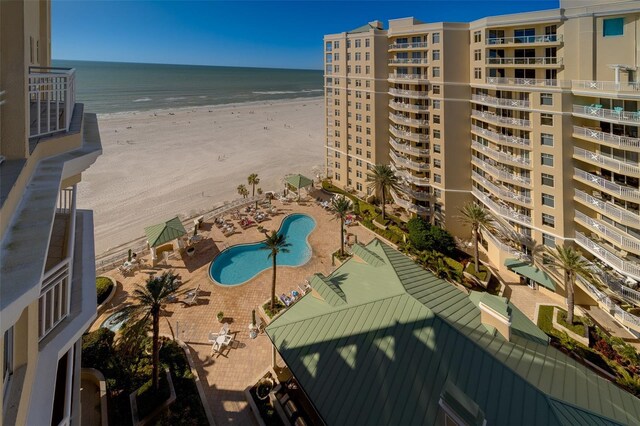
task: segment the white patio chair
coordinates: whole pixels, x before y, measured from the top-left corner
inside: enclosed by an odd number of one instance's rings
[[[229,325],[228,323],[224,323],[221,329],[219,334],[222,335],[228,335],[229,333]]]

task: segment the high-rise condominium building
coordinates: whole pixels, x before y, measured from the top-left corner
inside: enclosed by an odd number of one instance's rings
[[[92,211],[76,210],[77,187],[82,174],[102,153],[96,115],[84,113],[83,104],[75,104],[75,75],[73,69],[50,68],[50,0],[2,0],[0,4],[0,181],[0,317],[2,379],[0,425],[59,425],[80,424],[80,337],[96,315],[95,263]]]
[[[328,118],[340,111],[342,128],[336,133],[327,125],[327,174],[337,186],[353,188],[359,196],[366,195],[366,185],[351,170],[364,174],[373,163],[389,163],[401,181],[401,190],[392,193],[395,203],[413,215],[419,215],[447,228],[455,235],[468,240],[470,229],[459,222],[459,208],[472,200],[484,206],[500,220],[503,233],[483,232],[490,262],[508,273],[505,264],[514,258],[527,258],[536,245],[575,244],[604,271],[603,280],[613,287],[622,284],[633,287],[640,279],[640,75],[640,1],[561,0],[559,9],[483,18],[469,23],[422,23],[412,18],[391,20],[386,31],[381,26],[325,37],[325,80]],[[386,102],[381,94],[371,107],[369,128],[376,129],[370,150],[376,157],[364,158],[365,171],[351,166],[359,153],[355,130],[356,100],[334,103],[335,92],[359,93],[349,84],[364,79],[380,82],[376,92],[388,86]],[[387,52],[366,57],[351,55],[336,70],[331,41],[340,37],[350,40],[351,46],[387,42]],[[577,289],[579,300],[593,301],[594,294]],[[640,292],[630,298],[640,304]]]

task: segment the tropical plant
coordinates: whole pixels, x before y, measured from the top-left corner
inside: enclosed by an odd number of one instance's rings
[[[351,208],[352,204],[348,198],[344,196],[338,196],[333,198],[332,203],[332,208],[334,211],[336,218],[340,220],[340,236],[341,248],[340,255],[344,258],[344,222]]]
[[[399,179],[389,165],[377,164],[372,169],[367,175],[367,180],[369,188],[373,188],[377,194],[379,194],[381,198],[382,216],[382,220],[385,221],[385,213],[386,197],[390,192],[392,190],[398,190],[400,184]]]
[[[276,299],[275,293],[276,289],[276,275],[277,263],[276,258],[279,253],[285,253],[289,252],[290,243],[287,243],[285,234],[279,234],[274,229],[267,237],[264,244],[261,249],[270,251],[267,257],[272,259],[273,270],[272,277],[271,302],[271,307],[272,313],[275,309]]]
[[[430,268],[434,274],[439,278],[444,279],[450,281],[460,281],[461,277],[457,270],[450,265],[443,257],[438,257],[435,261]]]
[[[564,275],[564,284],[567,297],[567,322],[573,325],[574,315],[574,288],[577,275],[581,275],[584,278],[590,281],[594,280],[593,274],[589,268],[589,262],[583,258],[582,253],[578,250],[573,249],[572,247],[556,246],[554,250],[547,248],[546,250],[549,255],[549,260],[551,265],[563,271]]]
[[[461,216],[458,217],[461,222],[466,225],[470,225],[472,229],[473,242],[474,248],[474,262],[475,270],[479,272],[479,244],[480,228],[482,227],[491,232],[495,230],[493,218],[487,210],[478,204],[474,203],[468,203],[460,209]]]
[[[243,198],[247,198],[249,192],[245,185],[241,184],[242,185],[238,185],[237,189],[237,193],[243,197]]]
[[[431,250],[424,250],[419,254],[418,259],[419,263],[428,269],[434,271],[435,267],[439,260],[444,260],[444,255],[435,251]]]
[[[247,180],[248,184],[252,186],[252,197],[255,196],[256,189],[256,185],[260,184],[260,180],[257,173],[253,173],[248,176]],[[258,204],[257,199],[255,205],[257,209]],[[260,194],[261,190],[259,189],[258,193]]]
[[[437,226],[434,226],[420,217],[414,217],[407,222],[407,226],[409,233],[409,240],[413,246],[418,250],[425,250],[430,251],[435,250],[446,255],[451,256],[455,251],[456,247],[454,237],[447,231]]]
[[[160,276],[148,278],[144,286],[137,284],[131,294],[133,304],[124,306],[117,311],[115,315],[115,321],[120,321],[124,320],[128,329],[148,332],[150,326],[152,330],[152,385],[157,391],[159,387],[159,322],[162,305],[167,303],[177,291],[177,287],[175,282],[177,278],[173,273],[167,272]]]

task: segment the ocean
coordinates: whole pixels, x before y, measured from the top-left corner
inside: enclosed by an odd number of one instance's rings
[[[318,97],[323,95],[323,71],[229,67],[150,64],[54,60],[52,66],[76,68],[76,100],[85,104],[85,110],[97,113],[107,113],[161,109],[297,98]]]

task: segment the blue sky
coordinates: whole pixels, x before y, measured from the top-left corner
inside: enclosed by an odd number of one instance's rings
[[[60,59],[159,63],[317,69],[322,69],[322,35],[351,30],[377,18],[387,24],[388,19],[410,16],[428,22],[446,21],[465,22],[486,16],[534,10],[558,8],[558,0],[518,0],[376,1],[151,1],[53,0],[52,19],[52,43],[53,59]]]

